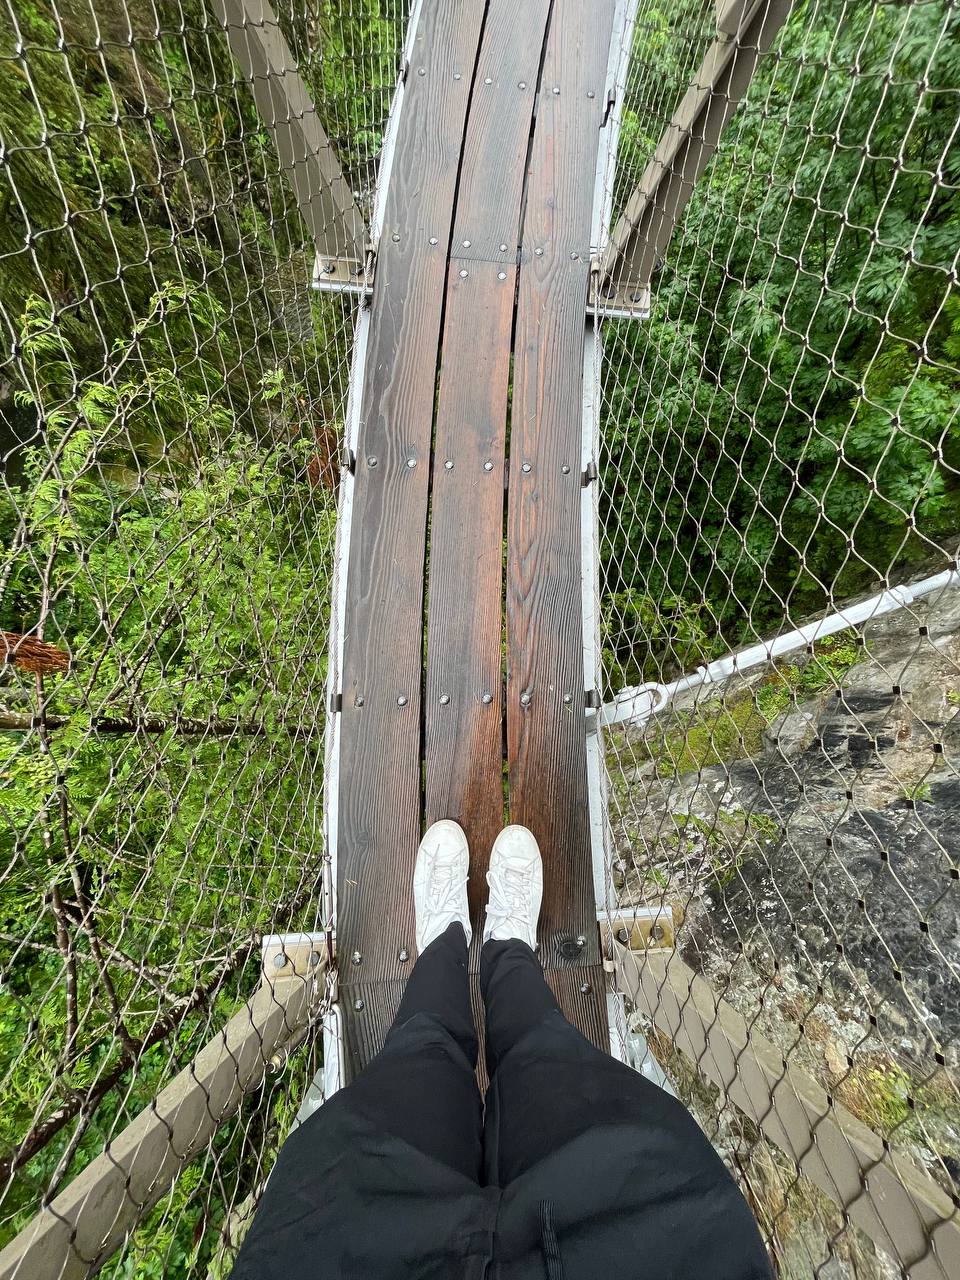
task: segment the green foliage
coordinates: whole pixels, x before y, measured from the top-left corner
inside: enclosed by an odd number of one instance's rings
[[[603,552],[614,598],[643,601],[659,621],[639,639],[628,612],[607,643],[608,667],[614,686],[674,673],[679,660],[672,637],[657,634],[675,618],[726,647],[781,630],[785,614],[796,621],[898,569],[920,562],[960,527],[960,302],[950,290],[950,269],[960,228],[960,154],[951,141],[956,122],[954,95],[936,89],[960,81],[960,14],[947,4],[860,6],[829,2],[796,6],[778,43],[779,57],[765,59],[722,149],[698,184],[655,283],[650,321],[610,323],[605,332],[607,414]],[[682,7],[642,23],[637,63],[661,74],[668,85],[685,83],[690,67],[671,63],[669,51],[697,52],[677,34],[690,17]],[[624,141],[637,152],[636,178],[662,127],[663,111],[639,117],[628,111]]]
[[[0,858],[6,870],[0,918],[0,966],[9,979],[0,992],[0,1141],[14,1148],[35,1120],[90,1083],[117,1058],[118,1032],[90,944],[76,923],[89,903],[89,925],[109,949],[111,978],[129,1037],[142,1039],[169,1004],[214,976],[225,955],[274,924],[280,904],[315,894],[323,849],[318,824],[330,555],[334,519],[333,500],[305,478],[311,445],[277,423],[304,393],[281,366],[267,371],[245,414],[258,431],[239,429],[226,378],[201,358],[179,362],[169,340],[183,324],[203,341],[223,323],[222,308],[211,294],[178,284],[162,286],[129,339],[115,347],[108,376],[77,378],[77,354],[42,302],[29,299],[20,338],[32,389],[20,393],[44,425],[44,445],[26,450],[23,485],[3,492],[0,523],[13,534],[0,570],[7,585],[0,628],[21,632],[44,620],[45,637],[70,651],[70,673],[35,689],[33,680],[9,666],[0,689],[4,701],[37,702],[61,725],[45,738],[0,732],[0,773],[4,780]],[[141,1056],[131,1090],[103,1104],[69,1167],[75,1171],[100,1149],[113,1118],[133,1113],[155,1093],[174,1064],[197,1049],[196,1023],[189,1023],[175,1041]],[[17,1229],[50,1180],[70,1131],[29,1163],[6,1203],[5,1233]],[[74,1044],[67,1034],[61,951],[50,896],[57,888],[68,907],[75,944],[80,1019]],[[160,721],[163,731],[151,734],[95,732],[98,717]],[[249,966],[209,1011],[212,1026],[220,1025],[250,986]],[[179,725],[212,720],[238,727],[188,735]]]

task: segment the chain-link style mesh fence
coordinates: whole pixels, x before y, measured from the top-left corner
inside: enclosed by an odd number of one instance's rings
[[[226,1023],[258,984],[261,935],[321,927],[324,695],[337,473],[358,296],[313,291],[314,253],[337,201],[368,219],[384,127],[396,84],[407,13],[402,0],[270,7],[182,0],[128,6],[123,0],[14,0],[0,23],[0,457],[0,861],[3,871],[0,935],[0,1245],[75,1177]],[[252,1018],[235,1056],[274,1057],[270,1082],[249,1098],[103,1273],[111,1275],[218,1275],[228,1269],[232,1243],[306,1088],[306,1064],[283,1065],[283,1039]],[[297,167],[321,181],[318,211],[307,207]],[[250,1086],[263,1074],[262,1062],[232,1070]],[[76,1244],[81,1275],[98,1248]]]
[[[956,292],[960,210],[960,9],[946,1],[866,4],[811,0],[794,5],[752,80],[650,276],[649,320],[610,320],[604,325],[600,547],[605,744],[614,881],[610,914],[625,941],[636,923],[661,910],[659,934],[676,927],[675,948],[622,973],[630,1019],[739,1177],[783,1277],[957,1275],[956,1237],[935,1224],[955,1214],[960,1181],[959,865],[960,579],[953,573],[960,529],[960,300]],[[706,78],[720,16],[734,5],[639,3],[612,197],[615,224],[696,78]],[[884,1174],[902,1156],[903,1201],[889,1198]]]
[[[771,30],[755,31],[756,3],[639,0],[612,115],[620,127],[618,160],[604,184],[617,228],[671,135],[720,148],[703,173],[673,189],[648,184],[645,243],[621,246],[628,302],[650,295],[648,319],[615,319],[624,291],[602,305],[600,507],[602,697],[612,883],[608,903],[630,1050],[684,1098],[740,1179],[783,1277],[955,1276],[954,1205],[960,1176],[956,713],[960,700],[960,601],[956,576],[960,314],[956,292],[960,10],[946,1],[769,3]],[[317,1062],[293,1051],[324,1004],[322,981],[288,977],[324,954],[322,768],[336,484],[357,294],[313,291],[311,279],[357,275],[408,13],[402,0],[266,8],[261,0],[160,4],[15,3],[0,34],[0,312],[5,346],[0,415],[0,758],[3,922],[0,931],[1,1245],[107,1149],[129,1213],[92,1231],[134,1232],[106,1264],[106,1275],[224,1275]],[[157,1205],[120,1134],[143,1111],[138,1160],[201,1151]],[[683,113],[691,85],[740,108],[725,124]],[[77,1234],[65,1274],[88,1275],[104,1242]],[[768,49],[740,83],[724,59],[732,41]],[[305,929],[310,942],[267,945],[261,982],[261,938]]]

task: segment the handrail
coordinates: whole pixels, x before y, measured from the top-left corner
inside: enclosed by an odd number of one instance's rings
[[[0,1254],[0,1280],[85,1280],[103,1266],[147,1213],[164,1195],[189,1161],[202,1151],[222,1124],[237,1111],[247,1093],[259,1086],[277,1055],[298,1043],[320,1008],[327,959],[325,935],[289,934],[263,938],[263,981],[254,994],[195,1058],[54,1200],[44,1206]]]

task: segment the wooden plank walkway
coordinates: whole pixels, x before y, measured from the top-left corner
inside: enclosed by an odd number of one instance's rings
[[[546,860],[542,958],[563,1009],[598,1045],[608,1047],[589,842],[581,622],[580,469],[583,358],[592,201],[615,0],[529,0],[518,23],[515,0],[424,0],[406,84],[377,264],[358,444],[345,619],[340,760],[337,946],[348,1064],[352,1073],[379,1049],[415,953],[411,876],[423,822],[451,816],[463,824],[471,841],[471,910],[480,923],[489,848],[504,819],[504,721],[509,742],[509,812],[537,833]],[[509,489],[503,500],[509,441]]]

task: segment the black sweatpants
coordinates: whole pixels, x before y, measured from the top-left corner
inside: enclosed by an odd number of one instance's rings
[[[475,1078],[478,1044],[470,1006],[465,934],[455,923],[419,956],[383,1050],[362,1072],[288,1137],[237,1261],[232,1280],[574,1280],[611,1274],[641,1280],[655,1259],[657,1274],[677,1280],[771,1280],[756,1222],[717,1155],[682,1104],[644,1077],[593,1046],[562,1016],[533,951],[521,941],[489,942],[482,947],[480,978],[485,1005],[489,1088],[484,1111]]]
[[[415,965],[382,1052],[349,1085],[351,1105],[384,1130],[482,1185],[503,1187],[546,1156],[600,1123],[650,1123],[656,1112],[677,1103],[646,1078],[593,1046],[561,1013],[534,952],[523,941],[488,941],[481,950],[480,981],[486,1012],[486,1058],[490,1082],[484,1111],[474,1075],[479,1050],[469,998],[466,939],[460,924],[453,924],[423,952]],[[531,1069],[531,1040],[519,1060],[508,1051],[536,1028],[533,1050],[544,1070]]]

